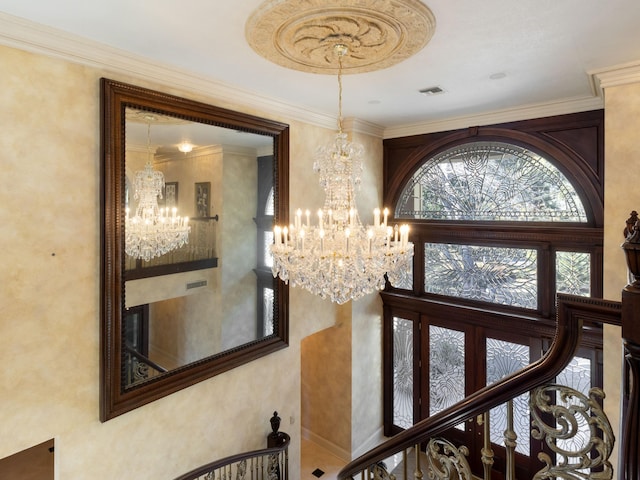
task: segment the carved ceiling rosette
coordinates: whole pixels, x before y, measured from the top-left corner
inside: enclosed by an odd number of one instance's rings
[[[418,0],[267,0],[247,20],[245,31],[248,42],[257,53],[276,64],[292,69],[323,74],[337,74],[334,45],[343,44],[349,49],[343,60],[343,73],[360,73],[382,69],[403,61],[423,48],[432,37],[435,29],[435,18],[430,9]]]

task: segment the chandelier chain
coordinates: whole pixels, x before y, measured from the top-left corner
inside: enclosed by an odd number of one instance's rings
[[[343,89],[342,82],[342,73],[343,63],[342,58],[344,55],[343,51],[338,51],[338,61],[339,65],[338,72],[338,92],[339,90],[338,99],[338,132],[340,135],[343,131],[343,125],[342,102]]]

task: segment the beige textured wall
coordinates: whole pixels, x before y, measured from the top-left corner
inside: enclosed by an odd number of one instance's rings
[[[383,440],[382,431],[383,420],[382,415],[382,302],[379,294],[371,294],[353,302],[352,317],[352,387],[351,451],[354,458],[362,454]],[[382,143],[379,139],[361,134],[355,134],[353,139],[363,144],[366,153],[362,183],[363,187],[357,198],[362,222],[369,225],[373,223],[373,210],[377,208],[392,207],[382,203],[383,156]]]
[[[311,439],[324,446],[344,460],[350,460],[351,454],[351,305],[347,303],[336,307],[338,318],[336,325],[303,339],[301,347],[302,405],[302,424]]]
[[[640,83],[605,88],[605,224],[604,247],[604,296],[608,299],[619,301],[621,297],[621,290],[627,282],[627,271],[623,253],[620,246],[624,239],[622,233],[625,221],[632,210],[640,211],[640,191],[637,187],[640,182],[640,174],[637,167],[640,157],[638,146],[640,125]],[[605,402],[605,410],[614,426],[619,425],[620,383],[623,365],[620,327],[605,326],[604,335],[604,389],[607,395]],[[612,460],[616,461],[617,447]],[[619,445],[620,438],[619,433],[616,437]]]
[[[104,76],[204,101],[208,99],[171,87],[0,46],[0,125],[0,146],[4,188],[0,189],[0,221],[4,228],[0,241],[0,269],[4,274],[0,296],[0,426],[0,458],[55,437],[56,480],[149,478],[168,479],[215,458],[263,446],[270,429],[268,420],[275,409],[283,417],[282,428],[293,436],[290,458],[292,473],[299,470],[300,366],[300,342],[303,337],[334,324],[333,311],[315,297],[292,290],[290,306],[290,347],[171,395],[105,423],[98,421],[99,389],[99,247],[99,77]],[[296,182],[302,168],[306,176],[311,160],[310,148],[326,131],[291,121],[291,200],[294,205],[311,196]],[[223,107],[243,109],[230,101]],[[246,110],[250,113],[269,117],[269,113]]]
[[[348,460],[356,457],[381,440],[382,414],[382,355],[381,322],[382,305],[379,295],[372,293],[352,302],[339,306],[322,305],[335,310],[336,325],[302,340],[302,426],[309,437],[342,458]],[[365,148],[364,169],[361,189],[357,194],[357,205],[363,224],[373,223],[373,209],[381,206],[382,164],[382,143],[380,139],[361,133],[352,133],[352,140],[361,143]],[[311,204],[316,208],[322,204],[323,196],[297,206],[304,208]],[[318,189],[309,183],[318,178],[312,174],[304,177],[308,183],[309,192]]]
[[[255,267],[257,259],[255,221],[257,201],[257,163],[255,151],[252,155],[231,151],[225,147],[223,167],[223,195],[224,203],[220,214],[219,227],[223,232],[219,263],[221,274],[222,314],[223,324],[222,328],[223,348],[230,349],[256,339],[256,307],[257,301]]]

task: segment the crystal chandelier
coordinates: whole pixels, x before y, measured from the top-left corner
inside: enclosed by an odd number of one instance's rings
[[[270,246],[273,257],[272,272],[286,283],[304,288],[316,295],[340,304],[384,288],[386,275],[392,284],[397,284],[411,271],[414,247],[408,240],[409,225],[391,227],[388,223],[388,210],[374,210],[374,225],[366,227],[361,224],[355,201],[355,194],[361,182],[363,146],[348,141],[347,134],[342,131],[342,58],[349,51],[345,45],[337,44],[334,48],[339,63],[338,74],[339,100],[338,131],[333,142],[317,150],[313,167],[325,192],[325,202],[323,207],[317,211],[317,225],[311,225],[311,211],[306,210],[304,219],[301,208],[296,211],[294,223],[287,227],[275,226],[274,231],[274,244]]]
[[[150,132],[152,117],[149,117],[147,144],[148,157],[144,169],[135,173],[134,182],[134,199],[138,201],[134,217],[129,217],[130,209],[126,207],[125,236],[125,252],[132,257],[147,261],[165,254],[188,243],[190,228],[188,224],[188,217],[181,217],[177,215],[177,209],[159,208],[158,203],[158,197],[162,198],[162,193],[165,183],[163,173],[153,169],[151,161]]]

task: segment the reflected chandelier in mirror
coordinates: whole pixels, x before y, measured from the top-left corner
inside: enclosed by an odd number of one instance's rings
[[[288,125],[109,80],[101,79],[102,120],[102,200],[101,421],[105,421],[154,400],[287,346],[288,342],[287,287],[272,277],[268,245],[273,242],[273,223],[287,221],[288,201]],[[181,225],[186,238],[170,244],[166,236],[176,238]],[[133,250],[132,236],[145,247]]]

